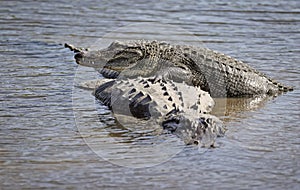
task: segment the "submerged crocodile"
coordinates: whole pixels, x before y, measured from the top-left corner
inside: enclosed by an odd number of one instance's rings
[[[153,76],[159,79],[169,79],[177,81],[185,81],[188,85],[200,86],[202,90],[209,92],[212,97],[227,97],[250,96],[261,94],[276,95],[279,93],[293,90],[292,87],[285,86],[254,69],[242,62],[224,54],[216,52],[207,48],[182,45],[172,45],[165,42],[149,41],[119,42],[115,41],[108,47],[104,49],[96,51],[88,51],[84,49],[79,49],[67,44],[65,46],[78,53],[75,56],[76,62],[81,65],[98,68],[103,76],[107,78],[115,78],[120,77],[120,74],[127,77],[134,77],[139,76],[146,77]]]
[[[131,116],[145,120],[151,120],[155,123],[150,124],[160,126],[161,130],[167,131],[177,135],[187,144],[196,144],[203,147],[209,147],[214,146],[214,143],[217,136],[223,136],[225,132],[225,127],[217,117],[209,114],[214,105],[214,101],[207,92],[203,91],[199,88],[188,86],[183,83],[178,83],[171,81],[154,80],[153,78],[143,78],[140,77],[133,79],[113,80],[105,83],[96,88],[94,95],[98,99],[104,104],[111,108],[115,114]]]

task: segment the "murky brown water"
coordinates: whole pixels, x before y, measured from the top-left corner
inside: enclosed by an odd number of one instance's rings
[[[244,1],[183,1],[179,3],[165,1],[155,3],[148,1],[137,3],[133,1],[114,2],[110,1],[75,1],[66,3],[55,1],[0,1],[0,8],[0,61],[1,65],[0,112],[0,189],[66,188],[75,189],[89,188],[94,189],[111,189],[115,188],[130,189],[156,189],[160,188],[173,189],[298,189],[300,185],[300,135],[299,131],[300,77],[299,56],[300,32],[300,4],[298,0],[282,1],[274,1],[266,0],[258,2]],[[157,39],[205,46],[243,60],[259,70],[284,83],[295,87],[294,91],[267,101],[234,99],[217,101],[219,106],[215,113],[225,120],[228,128],[226,136],[218,139],[219,148],[204,151],[192,146],[184,146],[175,137],[141,137],[135,134],[125,143],[122,129],[116,127],[108,109],[93,102],[89,91],[77,88],[77,82],[87,78],[95,78],[96,73],[89,69],[76,66],[71,52],[61,46],[66,42],[85,47],[97,48],[105,46],[109,40],[133,38]],[[158,142],[164,142],[163,146],[153,146]],[[107,125],[111,126],[109,131]]]

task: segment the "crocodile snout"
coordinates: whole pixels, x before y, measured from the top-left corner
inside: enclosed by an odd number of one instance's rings
[[[84,53],[82,52],[78,52],[80,53],[76,53],[74,56],[75,59],[77,64],[82,65],[83,63]]]
[[[83,58],[83,52],[78,52],[80,53],[75,54],[74,59],[75,57],[76,62],[77,61]]]

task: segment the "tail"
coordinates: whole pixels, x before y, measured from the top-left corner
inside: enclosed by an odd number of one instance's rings
[[[285,92],[292,91],[295,89],[291,86],[286,86],[276,81],[273,81],[271,82],[279,88],[277,89],[281,92]]]
[[[279,90],[285,92],[292,91],[295,89],[291,86],[279,86]]]

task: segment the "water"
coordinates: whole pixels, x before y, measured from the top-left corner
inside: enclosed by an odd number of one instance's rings
[[[0,117],[0,179],[1,189],[64,188],[76,189],[89,188],[111,189],[115,188],[136,189],[178,188],[183,189],[298,189],[300,185],[300,145],[299,124],[300,84],[299,80],[300,4],[297,0],[283,1],[234,1],[230,2],[212,1],[151,2],[147,1],[136,3],[132,1],[115,2],[111,1],[73,1],[66,3],[58,1],[31,1],[0,1],[0,14],[0,58],[1,62]],[[107,44],[96,44],[103,35],[109,40],[113,38],[120,39],[133,37],[167,39],[183,43],[196,43],[213,49],[243,60],[259,70],[284,83],[295,87],[294,91],[263,103],[248,107],[236,106],[239,100],[231,100],[222,114],[228,128],[226,136],[218,139],[219,147],[205,152],[194,147],[181,145],[176,139],[168,138],[173,143],[179,143],[175,148],[180,147],[179,152],[171,157],[166,156],[162,163],[150,154],[145,158],[129,158],[126,152],[112,151],[102,158],[88,143],[106,142],[102,129],[105,125],[96,126],[92,121],[78,125],[79,118],[76,114],[77,107],[76,96],[72,96],[72,92],[85,98],[91,98],[90,92],[74,87],[73,83],[79,78],[75,71],[84,71],[92,77],[95,73],[90,70],[82,70],[74,63],[73,54],[62,46],[65,42],[84,47],[99,47]],[[127,32],[118,28],[150,22],[159,26],[169,24],[182,30],[137,27],[133,30]],[[104,123],[114,125],[111,115],[106,108],[100,106]],[[95,119],[89,115],[96,109],[87,106],[82,112],[85,119]],[[159,165],[143,168],[130,167],[144,160],[145,164],[151,165],[155,160]],[[137,140],[136,143],[140,150],[147,145]],[[170,152],[162,149],[160,157]],[[123,132],[116,128],[115,135]],[[127,146],[120,143],[120,147]]]

